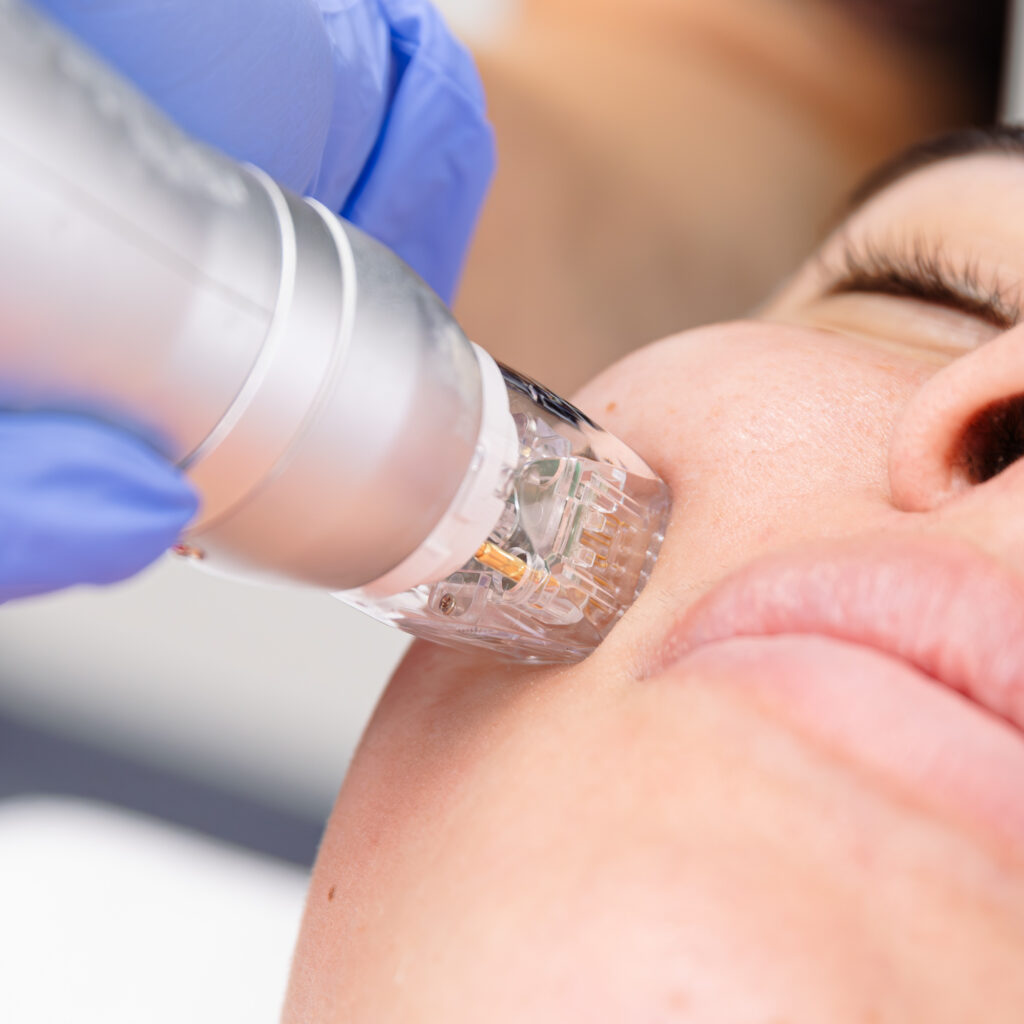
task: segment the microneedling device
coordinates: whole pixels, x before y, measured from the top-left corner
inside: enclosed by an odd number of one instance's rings
[[[21,0],[0,2],[0,410],[62,409],[125,426],[186,470],[201,497],[201,510],[180,550],[212,568],[240,576],[311,583],[410,633],[448,644],[481,646],[511,657],[548,661],[578,661],[596,646],[643,588],[657,555],[669,509],[668,489],[635,453],[547,389],[499,365],[465,337],[446,307],[398,257],[312,200],[296,198],[254,167],[242,166],[187,137],[122,78]]]

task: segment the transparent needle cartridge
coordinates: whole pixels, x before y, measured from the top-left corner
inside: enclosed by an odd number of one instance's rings
[[[509,657],[572,662],[591,652],[644,586],[660,545],[669,503],[666,488],[640,458],[549,391],[505,369],[470,342],[440,298],[392,252],[314,200],[293,195],[256,167],[241,165],[184,134],[129,83],[23,0],[0,0],[0,399],[7,410],[55,410],[97,418],[135,434],[187,474],[201,505],[178,550],[209,570],[256,582],[295,583],[321,588],[403,630],[444,643],[487,647]]]
[[[515,438],[507,454],[498,492],[500,513],[494,526],[462,567],[444,578],[391,596],[381,596],[378,586],[339,594],[344,601],[409,633],[447,645],[486,647],[506,657],[544,662],[575,662],[593,650],[644,588],[662,542],[670,505],[667,487],[631,449],[601,429],[581,411],[534,382],[504,367],[500,368]]]

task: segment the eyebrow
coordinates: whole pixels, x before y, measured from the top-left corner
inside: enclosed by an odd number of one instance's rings
[[[840,215],[844,220],[876,194],[911,174],[933,164],[958,157],[988,153],[1014,155],[1024,158],[1024,126],[997,124],[988,126],[964,128],[913,144],[882,165],[861,182],[849,196]]]

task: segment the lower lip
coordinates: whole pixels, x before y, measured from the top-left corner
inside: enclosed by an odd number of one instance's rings
[[[973,825],[1017,846],[1024,846],[1024,734],[909,665],[869,648],[817,635],[783,635],[764,637],[739,637],[707,644],[690,652],[664,674],[696,676],[707,683],[742,687],[758,707],[829,748],[830,753],[895,786],[901,796],[961,823]]]

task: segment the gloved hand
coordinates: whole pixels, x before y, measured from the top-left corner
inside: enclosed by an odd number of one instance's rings
[[[49,413],[0,414],[0,601],[50,591],[77,583],[110,583],[141,570],[174,543],[196,511],[197,501],[183,474],[142,441],[121,430],[88,418]]]
[[[164,0],[36,0],[36,6],[52,15],[128,77],[189,133],[261,168],[292,190],[315,197],[397,252],[446,300],[450,302],[465,250],[493,169],[493,139],[485,117],[483,91],[471,58],[427,0]]]
[[[190,133],[261,167],[290,188],[318,198],[402,255],[444,298],[449,300],[493,165],[493,142],[483,111],[482,90],[471,60],[426,0],[159,0],[36,0],[36,5],[62,23],[125,74]],[[89,419],[48,414],[0,413],[0,601],[84,582],[109,583],[137,572],[172,544],[195,513],[196,501],[183,475],[136,438]]]

